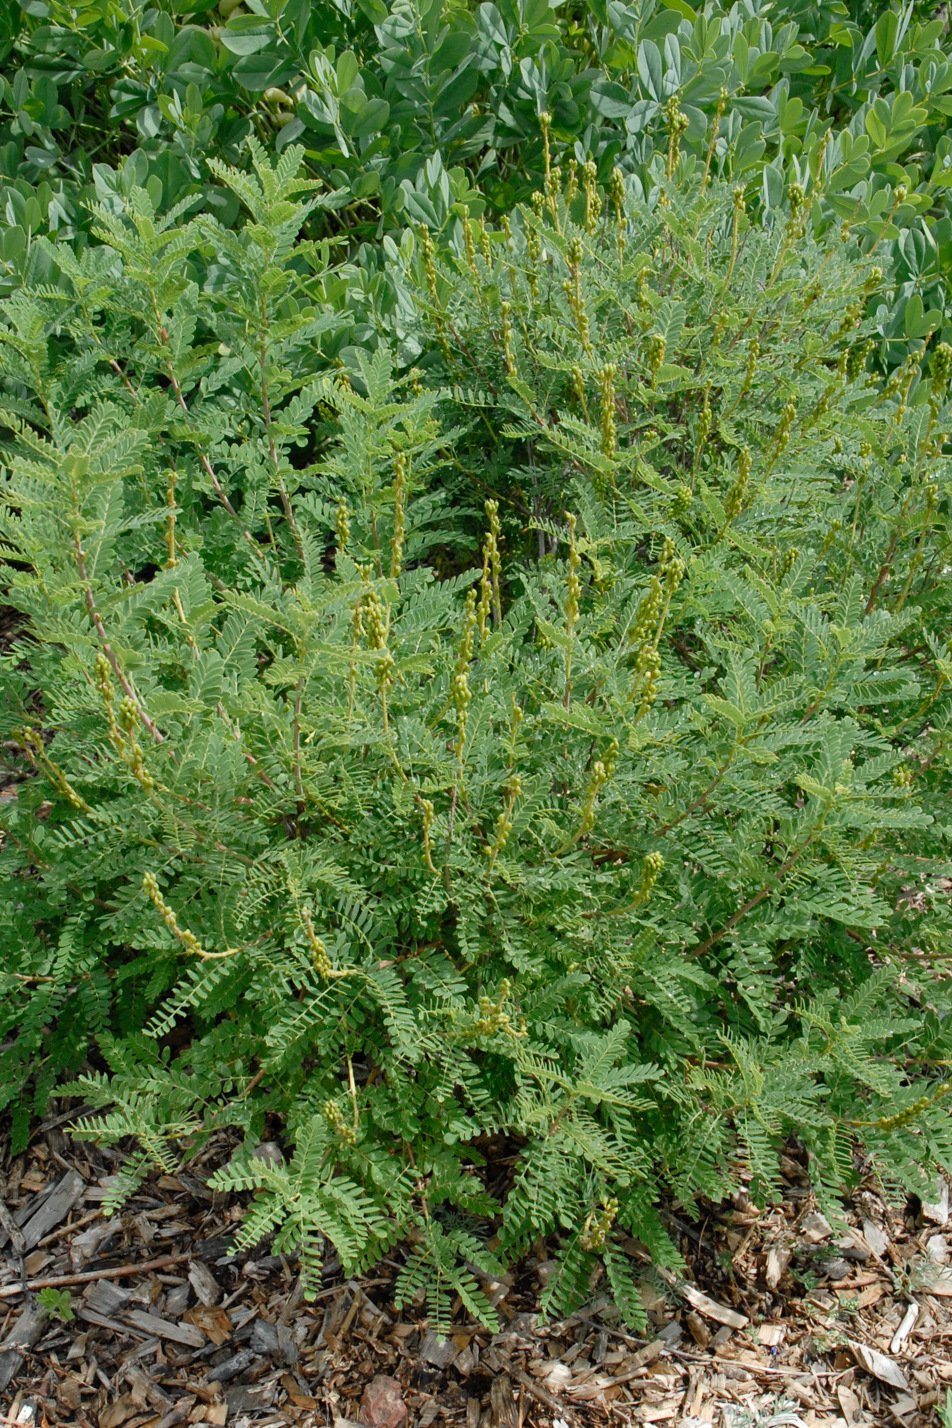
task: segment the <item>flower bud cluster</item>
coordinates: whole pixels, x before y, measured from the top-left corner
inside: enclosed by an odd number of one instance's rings
[[[477,1036],[489,1036],[500,1034],[518,1038],[527,1035],[527,1029],[524,1022],[514,1023],[505,1005],[511,994],[511,983],[505,978],[500,981],[496,1001],[485,995],[479,997],[479,1015],[472,1028],[472,1033]]]
[[[747,501],[752,464],[751,454],[749,448],[745,446],[740,452],[738,458],[738,471],[735,480],[728,493],[725,504],[725,524],[729,525],[738,517],[743,510]]]
[[[583,179],[585,199],[585,228],[589,235],[595,235],[602,210],[602,199],[598,184],[597,166],[593,160],[589,160],[584,166],[583,173]]]
[[[654,852],[647,854],[643,861],[640,885],[633,898],[633,906],[638,907],[642,906],[649,901],[655,885],[664,866],[664,858],[659,852]]]
[[[165,564],[165,568],[175,568],[178,564],[178,559],[176,551],[176,491],[177,473],[173,467],[166,472],[167,487],[166,492],[167,519],[166,534],[167,558]]]
[[[776,434],[773,459],[776,460],[782,453],[788,445],[793,425],[797,415],[797,408],[795,402],[791,399],[786,402],[782,408]]]
[[[118,721],[115,713],[111,666],[102,653],[96,656],[94,682],[103,700],[106,714],[109,739],[120,759],[124,762],[145,792],[150,793],[154,788],[154,780],[145,763],[142,748],[138,741],[137,734],[140,722],[140,711],[135,702],[127,695],[120,700]]]
[[[171,933],[190,954],[202,957],[207,956],[200,942],[191,931],[180,926],[173,911],[164,899],[155,876],[150,871],[143,875],[142,888],[155,907],[166,926]]]
[[[744,377],[739,396],[744,398],[751,391],[761,353],[761,345],[756,334],[749,343]]]
[[[797,240],[802,237],[806,227],[808,209],[805,192],[801,184],[794,182],[789,185],[788,192],[788,198],[790,213],[787,234],[789,240]]]
[[[683,579],[685,567],[683,561],[677,556],[672,542],[666,538],[662,551],[658,574],[653,577],[637,611],[630,635],[631,643],[635,650],[634,677],[632,696],[640,695],[637,719],[642,717],[655,701],[660,673],[660,659],[658,646],[667,606]]]
[[[571,639],[580,611],[581,584],[579,574],[581,561],[576,542],[576,515],[567,512],[566,517],[569,533],[569,551],[565,612],[567,632]]]
[[[679,97],[675,94],[666,101],[662,110],[665,120],[669,138],[667,162],[667,177],[671,178],[675,171],[680,153],[681,138],[689,126],[688,118],[681,109]]]
[[[356,1128],[347,1121],[336,1102],[329,1099],[322,1104],[321,1113],[333,1133],[346,1145],[350,1147],[356,1144],[357,1136]]]
[[[476,259],[476,251],[473,237],[472,222],[467,210],[463,215],[462,224],[463,244],[467,263],[474,279],[479,283],[480,277]]]
[[[497,817],[493,841],[484,845],[483,850],[492,863],[504,849],[513,829],[515,805],[522,791],[522,783],[519,774],[512,774],[505,786],[505,802]]]
[[[345,554],[350,538],[350,526],[349,507],[346,499],[342,498],[338,501],[335,516],[335,539],[336,551],[338,556]]]
[[[617,445],[617,434],[615,414],[615,390],[616,366],[612,362],[603,366],[599,374],[600,390],[601,440],[602,453],[609,457],[615,456]]]
[[[526,252],[528,263],[528,278],[531,297],[533,302],[538,301],[539,293],[539,273],[542,255],[542,240],[538,225],[532,221],[527,221],[525,228],[525,236]]]
[[[391,549],[391,578],[397,579],[401,573],[405,536],[405,512],[409,461],[405,452],[399,450],[395,456],[394,509],[394,524]]]
[[[436,874],[437,870],[433,860],[432,836],[434,817],[434,806],[431,800],[421,797],[419,801],[422,813],[423,846],[424,860],[429,871]]]
[[[615,216],[617,252],[619,265],[623,262],[626,226],[625,211],[625,185],[623,173],[618,167],[614,167],[611,174],[609,185],[609,197],[614,209]]]
[[[466,596],[463,630],[455,672],[451,679],[450,698],[456,712],[457,724],[457,735],[456,750],[457,758],[461,760],[464,752],[469,708],[472,698],[469,682],[469,667],[473,656],[474,638],[478,620],[475,590],[469,589]]]
[[[18,741],[28,754],[36,767],[42,770],[71,805],[80,811],[89,812],[90,807],[71,785],[67,776],[60,766],[49,758],[43,738],[36,730],[26,727],[18,732]]]
[[[875,341],[872,337],[863,342],[859,342],[849,349],[846,359],[845,375],[847,382],[855,382],[865,372],[868,360],[875,347]]]
[[[598,796],[613,774],[617,761],[619,746],[617,740],[612,740],[604,758],[594,760],[591,767],[588,784],[583,801],[577,838],[585,837],[594,827],[596,807]]]
[[[603,1201],[601,1208],[597,1211],[593,1210],[586,1219],[580,1239],[580,1245],[587,1252],[597,1252],[604,1247],[618,1212],[619,1204],[615,1197],[609,1197]]]
[[[654,386],[658,375],[665,359],[666,351],[666,340],[664,336],[654,332],[647,338],[646,351],[649,373],[652,386]]]
[[[565,203],[567,207],[571,206],[577,196],[579,189],[579,166],[577,161],[572,155],[566,159],[565,168],[565,183],[564,187]]]
[[[481,641],[485,640],[488,630],[491,611],[497,628],[501,621],[501,562],[500,547],[502,538],[498,514],[498,502],[491,498],[485,504],[489,527],[484,539],[483,552],[483,562],[477,611],[477,621]]]
[[[590,336],[590,326],[581,291],[581,268],[583,249],[581,240],[577,236],[569,242],[567,258],[570,277],[564,281],[563,286],[583,350],[589,355],[592,350]]]
[[[690,485],[681,482],[675,490],[670,510],[672,519],[678,522],[683,522],[689,514],[693,503],[694,496]]]
[[[573,391],[583,415],[587,417],[588,413],[584,375],[581,367],[577,365],[572,367],[571,378]]]
[[[511,318],[512,306],[509,301],[503,300],[500,305],[504,360],[506,371],[509,376],[513,377],[517,375],[517,370],[512,347],[512,322]]]

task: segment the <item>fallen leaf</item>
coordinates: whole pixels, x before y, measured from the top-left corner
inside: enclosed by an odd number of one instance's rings
[[[838,1402],[843,1416],[848,1425],[858,1423],[861,1410],[861,1404],[857,1395],[847,1385],[839,1383],[836,1390]]]
[[[909,1392],[909,1383],[900,1367],[890,1358],[877,1350],[850,1339],[849,1347],[859,1365],[872,1375],[881,1381],[904,1392]]]

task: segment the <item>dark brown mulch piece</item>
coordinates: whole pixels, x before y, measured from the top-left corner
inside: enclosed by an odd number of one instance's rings
[[[14,1376],[19,1370],[24,1356],[34,1347],[46,1328],[49,1320],[49,1311],[37,1302],[30,1302],[21,1312],[11,1330],[0,1346],[0,1391],[5,1390]]]
[[[7,1419],[55,1428],[172,1428],[221,1423],[239,1428],[364,1424],[366,1428],[504,1428],[589,1428],[656,1423],[691,1428],[757,1428],[775,1419],[807,1428],[850,1428],[879,1422],[926,1428],[952,1382],[952,1229],[943,1186],[904,1218],[889,1211],[872,1186],[864,1187],[837,1226],[818,1212],[797,1161],[788,1162],[784,1203],[764,1212],[742,1196],[698,1226],[670,1217],[691,1272],[687,1285],[645,1276],[643,1298],[650,1325],[634,1336],[614,1316],[606,1299],[560,1323],[541,1325],[533,1309],[549,1266],[538,1262],[496,1288],[502,1327],[495,1335],[462,1322],[447,1341],[435,1334],[420,1308],[399,1313],[391,1302],[395,1260],[359,1282],[329,1271],[317,1301],[306,1305],[294,1265],[264,1249],[238,1255],[231,1236],[241,1210],[203,1185],[202,1165],[146,1183],[118,1215],[101,1214],[117,1168],[114,1152],[70,1143],[58,1119],[5,1172],[0,1220],[0,1410]],[[66,1291],[70,1299],[41,1303],[23,1284]],[[643,1249],[633,1240],[627,1246],[637,1269],[644,1264]],[[208,1169],[222,1148],[206,1148]]]

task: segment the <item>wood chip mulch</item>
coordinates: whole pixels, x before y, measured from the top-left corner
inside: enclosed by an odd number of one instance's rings
[[[115,1152],[70,1141],[64,1116],[51,1117],[28,1150],[0,1170],[0,1423],[30,1428],[175,1428],[179,1425],[366,1428],[566,1428],[663,1423],[692,1428],[850,1428],[874,1423],[916,1428],[952,1422],[952,1225],[947,1184],[937,1187],[934,1200],[891,1213],[872,1187],[860,1189],[836,1226],[819,1213],[796,1159],[789,1160],[784,1202],[763,1212],[741,1197],[698,1225],[671,1216],[693,1276],[686,1284],[645,1274],[643,1293],[650,1329],[641,1337],[626,1331],[605,1299],[560,1323],[542,1324],[532,1308],[550,1266],[541,1257],[518,1277],[494,1287],[503,1328],[494,1334],[461,1321],[449,1341],[436,1336],[422,1310],[396,1312],[391,1293],[396,1260],[360,1281],[346,1280],[330,1260],[320,1296],[305,1304],[295,1265],[264,1247],[236,1254],[232,1234],[242,1212],[235,1198],[211,1193],[202,1181],[216,1154],[211,1149],[179,1175],[155,1177],[111,1217],[103,1211],[119,1163]]]

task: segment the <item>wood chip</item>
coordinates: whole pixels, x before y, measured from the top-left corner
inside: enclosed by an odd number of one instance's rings
[[[92,1283],[84,1290],[83,1301],[88,1308],[101,1315],[114,1316],[126,1307],[131,1297],[131,1291],[120,1286],[109,1280],[100,1280]]]
[[[201,1260],[195,1260],[190,1264],[188,1272],[188,1281],[200,1303],[206,1306],[212,1306],[217,1304],[221,1298],[222,1292],[221,1288],[210,1269]]]
[[[743,1329],[749,1322],[748,1317],[719,1303],[691,1285],[681,1285],[680,1290],[682,1297],[700,1313],[711,1319],[732,1329]]]
[[[890,1353],[899,1354],[902,1350],[906,1340],[914,1327],[919,1316],[920,1308],[918,1304],[913,1301],[907,1308],[902,1320],[893,1337],[890,1344]]]
[[[444,1369],[453,1363],[459,1352],[458,1347],[451,1340],[442,1338],[431,1330],[425,1334],[418,1351],[420,1357],[426,1362],[438,1368]]]
[[[877,1350],[849,1339],[848,1344],[858,1364],[869,1373],[881,1381],[904,1392],[909,1392],[909,1383],[901,1368],[891,1359]]]
[[[779,1285],[792,1257],[792,1250],[790,1245],[786,1243],[779,1243],[770,1246],[767,1253],[765,1272],[765,1277],[768,1287],[775,1290]]]
[[[0,1393],[4,1390],[19,1370],[23,1356],[33,1348],[43,1333],[49,1321],[49,1311],[38,1303],[31,1303],[21,1312],[9,1333],[0,1345]]]
[[[930,1294],[942,1297],[952,1297],[952,1266],[946,1265],[935,1265],[927,1263],[923,1266],[922,1277],[923,1288]]]
[[[933,1234],[926,1242],[926,1252],[929,1257],[938,1263],[943,1265],[948,1264],[951,1258],[948,1237],[941,1234]]]
[[[126,1313],[125,1317],[127,1321],[143,1331],[156,1336],[194,1348],[202,1348],[206,1342],[204,1334],[190,1324],[182,1323],[173,1323],[149,1312],[137,1310],[131,1310]]]
[[[757,1338],[760,1344],[766,1347],[776,1347],[782,1343],[786,1334],[786,1328],[783,1324],[771,1323],[764,1323],[757,1329]]]
[[[61,1178],[24,1223],[22,1227],[22,1242],[26,1250],[31,1249],[64,1219],[83,1196],[86,1185],[77,1171],[69,1170]]]
[[[889,1239],[883,1230],[870,1219],[864,1217],[863,1224],[863,1236],[867,1244],[874,1254],[881,1259],[885,1256],[889,1245]]]
[[[70,1240],[69,1248],[70,1262],[74,1270],[82,1269],[95,1255],[103,1250],[108,1241],[120,1234],[122,1226],[121,1218],[115,1217],[108,1221],[101,1220],[92,1224],[85,1230],[73,1236]],[[96,1210],[97,1215],[102,1213]]]
[[[231,1338],[233,1330],[231,1318],[227,1311],[217,1306],[200,1304],[187,1310],[183,1316],[185,1321],[199,1330],[216,1346],[221,1346]]]
[[[804,1217],[800,1225],[800,1232],[807,1241],[814,1244],[820,1243],[830,1238],[833,1232],[829,1220],[820,1212],[811,1212]]]
[[[937,1187],[935,1197],[931,1202],[922,1202],[922,1214],[923,1218],[941,1227],[945,1226],[949,1218],[949,1183],[943,1178]]]
[[[699,1314],[690,1311],[685,1317],[685,1321],[692,1338],[701,1349],[706,1349],[712,1339],[712,1332]]]

